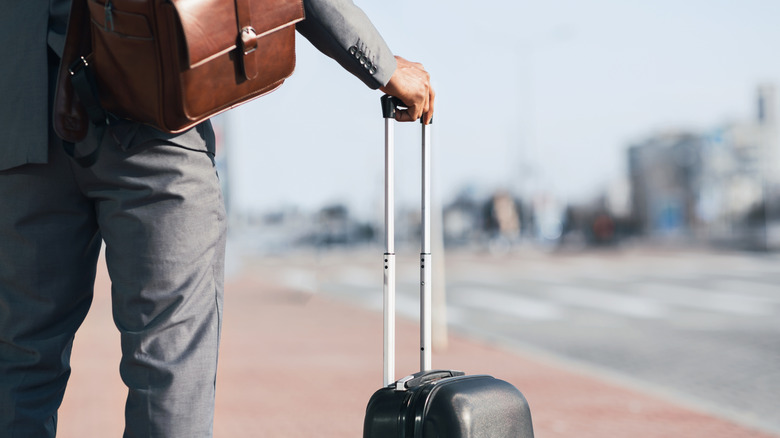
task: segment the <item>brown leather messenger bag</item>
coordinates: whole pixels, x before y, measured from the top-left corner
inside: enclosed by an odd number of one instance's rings
[[[278,88],[293,72],[295,65],[295,24],[304,18],[302,0],[72,0],[72,8],[54,104],[54,130],[74,155],[73,143],[84,141],[90,129],[104,130],[114,119],[123,118],[145,123],[168,133],[182,132],[213,116]],[[96,157],[80,158],[81,165],[90,165]]]

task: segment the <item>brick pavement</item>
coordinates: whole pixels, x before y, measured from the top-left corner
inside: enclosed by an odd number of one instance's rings
[[[226,285],[226,303],[219,371],[215,437],[360,437],[366,400],[381,383],[381,314],[338,303],[319,295],[295,290],[263,281],[261,272],[248,269]],[[630,388],[620,386],[579,370],[524,352],[507,351],[453,335],[446,352],[434,352],[434,366],[460,369],[470,373],[489,373],[504,379],[519,387],[531,404],[536,437],[687,437],[769,438],[774,437]],[[124,389],[118,375],[119,338],[111,320],[109,283],[104,269],[99,270],[94,306],[74,343],[72,379],[60,412],[59,437],[120,437],[122,432]],[[402,319],[398,325],[398,375],[417,370],[417,326]]]

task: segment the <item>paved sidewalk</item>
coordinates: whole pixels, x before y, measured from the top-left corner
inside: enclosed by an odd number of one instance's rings
[[[247,269],[226,285],[225,315],[217,390],[215,437],[361,437],[364,408],[371,394],[381,383],[381,314],[354,308],[318,295],[263,281],[263,268]],[[531,406],[536,437],[687,437],[769,438],[774,437],[599,378],[531,354],[506,351],[452,335],[447,352],[434,352],[434,366],[459,369],[471,373],[489,373],[513,383],[525,394]],[[100,269],[92,311],[76,338],[72,360],[73,374],[59,417],[59,438],[121,437],[123,427],[123,407],[125,391],[118,375],[119,339],[111,319],[109,282],[104,268]],[[398,326],[398,376],[417,370],[417,325],[400,319]]]

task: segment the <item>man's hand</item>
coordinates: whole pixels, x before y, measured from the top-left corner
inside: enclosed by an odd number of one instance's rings
[[[396,121],[414,121],[422,117],[425,124],[429,124],[433,117],[435,93],[430,83],[430,76],[420,63],[411,62],[396,55],[397,67],[388,83],[379,89],[385,93],[398,98],[406,105],[408,109],[396,111]]]

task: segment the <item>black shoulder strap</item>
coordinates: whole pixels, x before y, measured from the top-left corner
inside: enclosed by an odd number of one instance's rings
[[[82,167],[90,167],[96,162],[99,154],[99,147],[105,134],[105,130],[110,124],[110,114],[105,111],[100,104],[96,81],[88,59],[82,56],[71,65],[68,70],[71,78],[71,83],[75,92],[86,111],[90,121],[87,135],[82,144],[92,144],[91,151],[84,155],[76,155],[76,144],[63,140],[63,146],[66,152]]]

